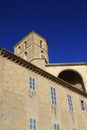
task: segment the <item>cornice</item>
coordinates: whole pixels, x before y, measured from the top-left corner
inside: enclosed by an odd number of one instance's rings
[[[57,83],[62,86],[66,88],[79,94],[87,98],[87,93],[80,90],[76,88],[72,85],[66,82],[59,78],[58,78],[47,72],[32,64],[28,62],[17,56],[5,49],[0,48],[0,55],[3,56],[3,57],[8,59],[13,62],[22,66],[23,67],[24,67],[29,70],[33,71],[38,74],[56,83]]]
[[[87,67],[87,62],[76,62],[74,63],[54,63],[46,64],[46,67],[57,66],[77,66],[86,65]]]

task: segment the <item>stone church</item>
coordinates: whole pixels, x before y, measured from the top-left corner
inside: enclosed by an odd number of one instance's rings
[[[6,49],[0,48],[0,130],[87,130],[87,63],[78,63],[58,64],[53,64],[49,63],[48,47],[48,43],[47,40],[38,34],[36,32],[32,31],[21,40],[14,46],[14,54]]]

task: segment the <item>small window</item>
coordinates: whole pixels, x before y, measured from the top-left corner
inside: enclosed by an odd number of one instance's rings
[[[33,92],[36,88],[36,85],[35,78],[31,77],[29,79],[29,89],[33,90]]]
[[[51,96],[51,102],[53,106],[56,106],[57,104],[56,96],[56,92],[55,88],[51,87],[50,86]]]
[[[71,129],[74,130],[78,130],[75,128]]]
[[[40,40],[40,46],[42,49],[42,40]]]
[[[34,119],[30,118],[29,126],[30,130],[36,130],[36,119]]]
[[[82,100],[80,100],[80,102],[81,110],[85,110],[85,102]]]
[[[58,124],[54,124],[54,130],[60,130],[60,128]]]
[[[73,111],[73,108],[72,99],[71,95],[67,94],[68,102],[70,112],[71,111]]]

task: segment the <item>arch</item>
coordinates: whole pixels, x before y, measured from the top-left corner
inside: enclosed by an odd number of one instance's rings
[[[25,51],[24,54],[24,59],[27,60],[27,51]]]
[[[74,70],[69,69],[67,70],[63,70],[63,71],[59,73],[58,77],[67,82],[79,89],[83,91],[85,91],[85,89],[82,77],[78,72]]]
[[[27,42],[25,40],[24,45],[24,49],[28,48],[27,47]]]
[[[41,49],[40,58],[45,59],[45,55],[43,51]]]

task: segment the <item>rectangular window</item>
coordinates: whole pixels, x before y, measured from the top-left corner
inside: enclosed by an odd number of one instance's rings
[[[34,91],[36,88],[35,78],[31,77],[30,76],[29,83],[29,88]]]
[[[81,110],[85,110],[85,102],[82,100],[80,100],[80,102]]]
[[[78,130],[74,128],[73,128],[72,130]]]
[[[30,130],[36,130],[36,119],[32,119],[31,117],[30,121],[30,125],[29,123],[30,127],[29,126]]]
[[[73,108],[72,99],[71,95],[67,94],[68,102],[70,112],[71,111],[73,111]]]
[[[54,124],[54,130],[60,130],[60,128],[58,124]]]
[[[51,87],[50,86],[51,94],[51,101],[52,105],[56,106],[57,104],[56,97],[56,93],[55,88]]]

